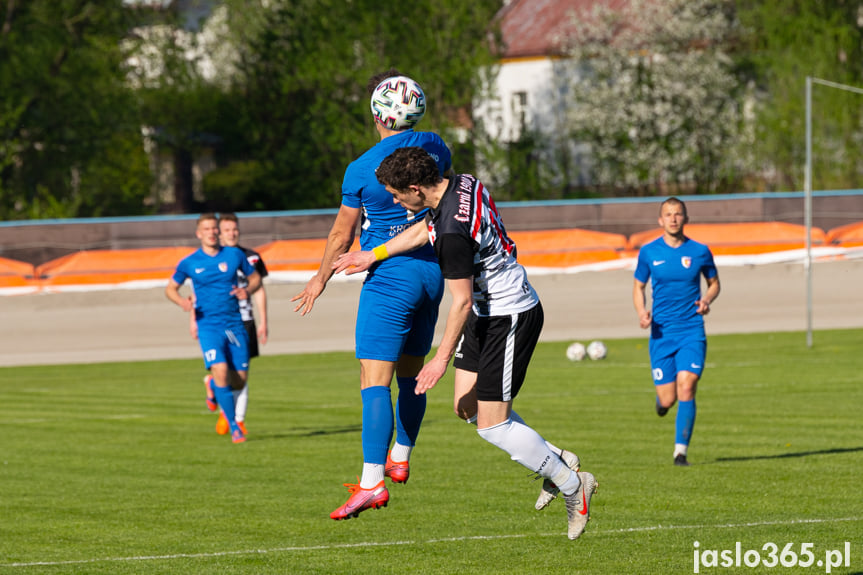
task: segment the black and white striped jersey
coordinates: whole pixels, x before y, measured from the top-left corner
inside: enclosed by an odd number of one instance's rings
[[[508,315],[525,311],[537,305],[538,297],[528,280],[525,269],[517,262],[516,245],[507,235],[499,213],[488,191],[478,179],[468,174],[461,174],[452,178],[436,209],[430,211],[429,234],[441,267],[443,277],[447,279],[460,279],[473,277],[473,310],[480,317]]]
[[[268,271],[260,255],[254,250],[240,246],[237,246],[245,255],[250,264],[255,267],[262,279],[268,276]],[[247,299],[238,300],[241,315],[244,322],[249,321],[254,321],[253,307],[251,297]],[[248,287],[249,283],[245,275],[240,270],[238,273],[238,287]]]

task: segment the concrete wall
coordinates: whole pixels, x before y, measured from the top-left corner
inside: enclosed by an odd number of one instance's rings
[[[80,250],[137,248],[199,245],[194,233],[196,215],[166,217],[110,218],[0,223],[0,256],[37,265]],[[628,199],[512,203],[504,202],[498,205],[509,231],[571,228],[581,228],[627,235],[656,227],[660,198],[634,198]],[[797,224],[804,224],[804,201],[802,193],[758,194],[685,197],[692,222],[715,223],[758,221],[779,221]],[[283,239],[322,238],[326,236],[335,218],[336,210],[240,214],[243,243],[252,246]],[[863,220],[863,191],[819,192],[813,196],[813,225],[827,231],[839,226]]]

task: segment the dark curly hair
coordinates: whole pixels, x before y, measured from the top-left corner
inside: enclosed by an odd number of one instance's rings
[[[382,184],[398,190],[407,190],[410,185],[427,186],[434,186],[442,181],[438,166],[429,153],[423,147],[405,147],[397,149],[382,161],[376,171],[377,180]]]

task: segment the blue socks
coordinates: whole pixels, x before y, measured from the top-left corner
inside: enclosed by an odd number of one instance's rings
[[[387,454],[393,433],[393,422],[394,414],[392,405],[390,388],[385,386],[374,386],[361,390],[363,408],[362,415],[362,436],[363,462],[385,465]]]
[[[688,401],[678,401],[678,407],[676,419],[676,436],[675,443],[679,444],[688,445],[692,435],[696,414],[696,408],[695,399]]]
[[[426,394],[419,395],[415,394],[416,381],[415,377],[397,377],[399,392],[396,407],[396,442],[405,446],[415,446],[422,421],[426,410],[427,398]]]
[[[229,423],[230,427],[232,433],[238,429],[239,429],[235,419],[236,415],[235,411],[234,396],[231,387],[217,387],[214,382],[212,389],[216,400],[219,406],[224,413],[226,418]]]

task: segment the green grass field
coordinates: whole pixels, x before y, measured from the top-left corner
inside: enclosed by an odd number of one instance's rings
[[[816,332],[812,351],[800,333],[711,336],[707,369],[698,393],[698,416],[687,469],[671,465],[675,409],[662,419],[655,415],[645,339],[609,341],[606,361],[569,363],[563,342],[540,345],[515,409],[548,440],[576,452],[600,483],[585,536],[572,543],[566,537],[566,513],[561,500],[539,513],[532,508],[541,484],[451,413],[451,371],[432,393],[408,484],[390,486],[390,506],[339,523],[327,515],[347,497],[343,482],[354,481],[361,468],[358,363],[349,353],[262,357],[252,367],[248,443],[235,446],[212,431],[216,417],[205,409],[200,360],[0,369],[0,573],[173,573],[576,573],[625,574],[694,573],[696,551],[755,550],[769,563],[770,544],[800,553],[802,543],[812,543],[813,563],[808,567],[700,567],[700,573],[827,573],[828,551],[850,549],[849,566],[832,567],[832,573],[863,573],[863,377],[863,330]]]

